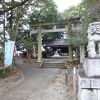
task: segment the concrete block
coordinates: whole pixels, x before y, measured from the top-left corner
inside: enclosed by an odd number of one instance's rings
[[[78,100],[100,100],[100,89],[79,89],[81,90],[77,92],[80,92],[80,95],[78,95]]]
[[[78,71],[78,82],[79,88],[83,88],[83,89],[87,88],[87,89],[91,88],[91,89],[95,88],[96,89],[100,89],[100,77],[97,77],[89,78],[86,76],[84,71]]]
[[[91,88],[100,89],[100,77],[98,78],[93,78],[89,79],[92,80],[90,82]]]
[[[86,58],[84,61],[83,66],[86,76],[91,77],[100,76],[100,59],[98,58]]]
[[[93,89],[95,90],[87,89],[81,89],[80,93],[81,92],[79,99],[80,100],[98,100],[98,95],[97,90]]]
[[[79,88],[91,88],[90,85],[90,80],[91,82],[90,78],[87,78],[84,72],[85,71],[78,71],[78,82]]]
[[[84,71],[78,71],[78,100],[100,100],[100,77],[91,77],[91,78],[86,76]]]

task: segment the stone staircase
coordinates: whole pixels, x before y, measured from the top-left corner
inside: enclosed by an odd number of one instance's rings
[[[65,65],[65,63],[63,62],[43,62],[42,67],[45,68],[66,68]]]
[[[37,62],[37,59],[33,59],[31,63],[32,63],[33,67],[37,67],[46,68],[67,68],[80,67],[79,65],[81,64],[77,64],[77,61],[75,64],[75,61],[73,66],[73,63],[70,63],[66,62],[66,58],[67,59],[69,58],[65,56],[61,56],[59,57],[54,57],[42,59],[42,62]]]

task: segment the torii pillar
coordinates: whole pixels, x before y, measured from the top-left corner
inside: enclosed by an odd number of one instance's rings
[[[69,61],[72,62],[73,60],[73,49],[71,44],[72,32],[72,27],[71,22],[68,22],[68,40],[69,44],[68,49],[69,57]]]
[[[42,62],[42,47],[41,49],[42,45],[42,34],[41,25],[39,25],[38,28],[38,57],[37,62]]]

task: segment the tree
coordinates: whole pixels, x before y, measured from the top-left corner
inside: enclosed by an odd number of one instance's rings
[[[5,33],[8,32],[10,37],[10,40],[16,41],[16,37],[18,32],[21,21],[21,20],[23,16],[26,12],[26,11],[28,8],[28,6],[23,4],[26,4],[26,0],[23,1],[23,0],[17,2],[16,0],[11,0],[9,1],[4,0],[0,1],[0,8],[1,6],[0,11],[0,15],[5,17],[3,18],[2,16],[4,23],[4,28],[3,26],[4,32],[1,33],[4,33],[4,39],[5,37]],[[6,23],[5,25],[5,21],[6,19]]]
[[[57,8],[54,2],[52,1],[54,0],[44,0],[42,1],[40,0],[38,4],[38,6],[29,8],[32,10],[30,12],[29,10],[27,14],[27,18],[23,18],[23,23],[24,25],[28,25],[29,26],[28,30],[32,30],[35,24],[38,24],[42,22],[46,22],[58,20],[56,19],[59,18],[57,19],[61,18],[60,14],[58,14]],[[45,33],[41,36],[43,36],[43,42],[47,42],[49,38],[51,40],[52,40],[58,37],[58,38],[62,36],[61,34],[63,33],[52,34],[54,33],[47,34],[49,33]],[[37,36],[34,35],[36,41],[33,41],[36,43],[37,40],[36,39]],[[44,26],[45,28],[49,28],[49,26]]]
[[[54,0],[43,0],[45,1],[40,1],[38,4],[39,6],[32,8],[32,11],[29,15],[29,25],[31,26],[40,22],[41,23],[43,21],[52,21],[56,19],[57,12],[57,8],[54,2],[52,1]]]
[[[84,5],[80,4],[77,6],[72,6],[70,7],[61,14],[64,16],[65,19],[75,18],[84,16],[83,15],[83,6]]]
[[[64,17],[68,19],[78,17],[80,17],[81,22],[82,26],[82,30],[79,32],[73,32],[72,37],[71,41],[72,40],[73,47],[74,46],[76,47],[83,44],[85,44],[87,43],[87,34],[86,36],[87,32],[87,26],[90,21],[89,16],[90,18],[89,14],[87,14],[84,6],[82,2],[81,4],[80,4],[77,6],[73,6],[63,12]]]
[[[100,20],[100,0],[91,0],[93,1],[89,0],[83,0],[83,4],[87,12],[88,13],[89,13],[91,17],[92,17],[96,20]]]
[[[82,63],[84,58],[84,45],[86,45],[87,42],[87,33],[86,33],[86,27],[83,27],[86,26],[86,21],[82,19],[84,19],[84,17],[86,14],[85,14],[85,8],[84,5],[81,3],[81,4],[79,4],[78,6],[72,6],[72,7],[70,7],[70,8],[64,11],[64,13],[63,14],[65,18],[70,19],[70,18],[76,18],[79,17],[82,25],[82,30],[80,32],[71,32],[72,34],[69,34],[70,35],[69,42],[73,46],[69,47],[69,50],[70,50],[69,52],[72,54],[70,51],[71,51],[70,48],[75,47],[78,49],[80,48],[80,54],[81,56],[80,56],[80,63]],[[77,54],[78,56],[77,57],[79,58],[79,52],[77,52]],[[68,29],[71,30],[71,29]],[[76,50],[79,51],[79,50]],[[69,31],[70,32],[70,31]]]
[[[0,15],[1,15],[9,11],[21,6],[26,5],[24,4],[29,3],[32,5],[36,6],[37,5],[37,1],[35,0],[32,2],[32,0],[22,0],[17,2],[16,0],[13,0],[14,2],[3,0],[1,0],[0,3],[0,4],[4,4],[2,3],[6,4],[6,9],[0,9]],[[28,5],[30,4],[26,4]]]

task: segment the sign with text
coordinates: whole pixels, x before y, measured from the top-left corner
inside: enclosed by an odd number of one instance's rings
[[[5,51],[4,58],[5,56],[4,61],[4,67],[8,67],[8,66],[12,65],[13,56],[14,50],[15,41],[7,40],[9,41],[5,42]]]

